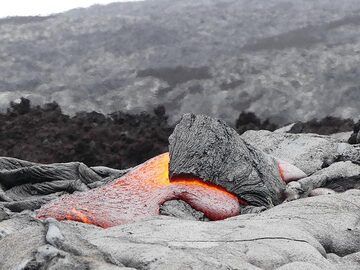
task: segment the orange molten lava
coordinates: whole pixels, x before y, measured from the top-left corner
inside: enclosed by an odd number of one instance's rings
[[[204,182],[199,179],[193,178],[180,178],[170,181],[169,176],[169,154],[165,153],[151,159],[117,180],[108,185],[85,192],[62,196],[62,197],[43,206],[38,213],[38,218],[45,219],[43,218],[52,217],[58,220],[72,220],[92,224],[106,228],[143,219],[143,218],[159,214],[159,207],[166,201],[177,199],[181,199],[189,204],[194,208],[202,212],[209,218],[213,220],[219,220],[240,214],[240,208],[239,204],[246,204],[246,203],[224,189]]]

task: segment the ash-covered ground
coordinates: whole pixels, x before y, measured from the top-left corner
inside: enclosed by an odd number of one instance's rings
[[[0,114],[0,124],[1,128],[0,141],[0,156],[7,156],[42,163],[48,163],[78,161],[90,166],[96,166],[100,165],[123,169],[135,166],[161,153],[168,151],[168,138],[175,127],[168,122],[168,117],[163,106],[156,107],[153,111],[136,114],[117,112],[107,115],[95,112],[88,112],[77,113],[74,117],[63,114],[59,105],[55,103],[50,103],[43,106],[32,106],[29,100],[23,98],[20,102],[11,104],[7,112]],[[354,127],[353,120],[328,117],[318,121],[314,120],[305,123],[297,122],[287,132],[296,133],[306,133],[329,134],[352,131]],[[280,127],[268,120],[262,121],[255,114],[243,112],[239,116],[235,123],[229,123],[241,134],[248,130],[257,130],[264,129],[272,131]],[[354,144],[357,138],[353,136]]]

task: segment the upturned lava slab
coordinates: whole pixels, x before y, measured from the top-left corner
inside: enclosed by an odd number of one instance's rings
[[[134,222],[152,216],[159,215],[159,208],[166,201],[178,199],[185,201],[195,209],[202,212],[211,220],[220,220],[240,214],[240,204],[247,204],[233,194],[218,186],[204,182],[198,178],[181,177],[171,180],[169,178],[169,154],[165,153],[151,159],[137,167],[129,173],[107,185],[88,191],[63,196],[58,199],[43,206],[38,212],[37,217],[43,219],[50,217],[60,220],[72,220],[96,225],[105,228],[127,223]]]

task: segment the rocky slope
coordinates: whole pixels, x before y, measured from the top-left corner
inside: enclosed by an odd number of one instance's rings
[[[0,20],[0,106],[5,109],[10,101],[25,95],[36,104],[57,100],[66,113],[74,113],[80,110],[107,112],[117,111],[138,112],[151,109],[164,104],[172,122],[185,112],[204,113],[234,123],[239,111],[255,112],[262,120],[269,118],[273,123],[282,124],[299,120],[305,121],[330,115],[355,119],[359,118],[359,68],[360,32],[359,1],[305,0],[298,1],[282,0],[256,1],[236,0],[150,0],[142,2],[121,3],[76,10],[44,18],[11,18]]]

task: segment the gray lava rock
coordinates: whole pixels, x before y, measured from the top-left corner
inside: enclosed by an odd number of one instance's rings
[[[177,217],[159,216],[138,222],[105,229],[90,225],[70,221],[60,222],[54,220],[40,221],[34,218],[34,212],[8,213],[4,206],[25,201],[0,202],[0,215],[5,214],[5,218],[0,220],[0,270],[17,269],[167,269],[199,269],[290,270],[307,269],[354,270],[360,268],[360,228],[359,223],[360,191],[355,189],[360,181],[360,167],[357,163],[360,149],[330,137],[311,134],[289,134],[260,131],[246,133],[241,137],[224,123],[204,116],[185,115],[170,139],[171,156],[175,159],[170,168],[172,174],[197,174],[207,180],[212,179],[231,188],[241,187],[254,204],[269,206],[276,203],[279,195],[271,192],[274,178],[279,177],[272,171],[277,168],[275,161],[269,154],[293,163],[312,175],[295,182],[302,192],[299,197],[306,196],[309,191],[320,186],[346,192],[296,200],[278,205],[260,213],[237,216],[223,221],[209,222],[198,221],[201,217],[191,220],[182,219],[194,215],[193,210],[177,200],[162,205],[162,212]],[[332,163],[323,169],[324,159],[338,160],[339,156],[350,161]],[[97,168],[102,175],[91,183],[101,182],[111,170]],[[29,200],[39,197],[39,192],[25,197]],[[12,189],[5,180],[5,193]],[[247,191],[245,183],[251,184]],[[256,196],[270,196],[261,199]]]
[[[329,189],[338,192],[343,192],[350,189],[360,189],[360,166],[351,162],[350,160],[345,162],[337,162],[333,164],[328,167],[316,172],[310,176],[299,180],[295,182],[290,182],[287,186],[285,192],[287,196],[287,201],[294,200],[302,197],[306,197],[312,193],[317,193],[316,190],[321,191],[317,188]]]
[[[250,205],[258,207],[264,206],[271,207],[282,202],[282,195],[285,185],[280,176],[276,160],[263,152],[258,150],[244,141],[236,131],[223,122],[206,116],[189,114],[185,114],[175,128],[169,139],[170,165],[170,176],[175,177],[181,175],[189,175],[198,177],[208,182],[222,186],[239,197],[247,201]]]
[[[9,215],[5,208],[5,207],[0,205],[0,222],[9,218]]]
[[[28,218],[16,218],[10,222],[10,220],[0,223],[0,230],[8,231],[6,235],[0,239],[0,270],[11,269],[31,269],[26,267],[34,264],[32,263],[33,259],[33,254],[35,254],[38,247],[45,245],[44,238],[44,229],[40,222],[33,222]]]
[[[79,179],[85,183],[91,183],[99,180],[102,178],[92,170],[88,168],[85,164],[78,162],[62,163],[58,163],[46,165],[21,160],[7,157],[1,157],[0,162],[0,182],[3,187],[9,188],[28,183],[37,183],[60,180],[74,180]]]
[[[349,139],[349,143],[352,144],[360,144],[360,121],[358,121],[358,123],[354,126],[354,130]]]
[[[162,205],[160,207],[160,211],[159,211],[161,215],[176,217],[178,218],[192,220],[205,221],[209,221],[209,220],[202,212],[198,211],[193,208],[187,203],[181,200],[172,200],[166,202]]]
[[[76,191],[85,191],[92,187],[93,183],[104,183],[104,179],[92,169],[80,162],[45,164],[47,165],[25,161],[18,159],[6,157],[0,157],[0,204],[12,211],[19,212],[27,209],[32,210],[40,208],[42,204],[54,199],[57,195],[61,195],[65,192],[72,193]],[[108,175],[115,171],[107,170]]]
[[[188,269],[225,269],[277,269],[281,267],[285,269],[342,269],[346,265],[350,270],[360,266],[359,261],[355,261],[355,256],[360,250],[360,242],[358,220],[358,211],[360,203],[360,192],[352,190],[341,194],[313,197],[279,205],[261,214],[240,216],[223,221],[213,222],[204,222],[181,220],[170,218],[157,218],[137,223],[115,227],[105,230],[87,230],[83,237],[103,252],[110,254],[115,258],[126,265],[138,269]],[[353,259],[333,261],[333,254],[340,257],[353,256]]]
[[[317,188],[328,188],[340,192],[350,189],[360,187],[360,148],[343,142],[343,140],[335,137],[312,134],[290,134],[282,132],[256,131],[248,131],[242,135],[242,138],[250,144],[257,147],[265,152],[283,160],[288,161],[307,173],[308,177],[301,179],[296,182],[291,182],[287,185],[285,193],[287,202],[289,201],[305,197],[312,193],[313,195],[326,193]]]
[[[57,221],[53,219],[50,218],[46,220],[48,224],[48,230],[46,236],[46,241],[50,244],[55,247],[61,247],[64,240],[64,237],[57,226],[56,225]]]
[[[261,131],[247,131],[240,137],[249,144],[269,154],[286,161],[294,165],[309,175],[323,168],[324,163],[329,165],[335,161],[342,160],[360,161],[360,150],[357,148],[330,136],[311,134],[291,134],[280,132],[272,132],[263,130]]]

